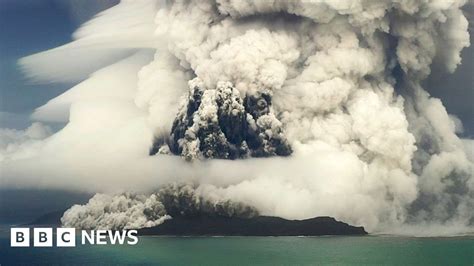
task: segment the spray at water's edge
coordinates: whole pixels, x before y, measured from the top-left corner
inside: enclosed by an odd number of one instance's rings
[[[34,118],[42,120],[61,120],[57,114],[70,112],[69,123],[64,129],[43,141],[35,140],[33,146],[17,137],[18,143],[2,152],[2,168],[6,185],[61,187],[95,190],[147,190],[175,181],[193,181],[206,197],[230,200],[254,207],[262,214],[298,219],[326,215],[374,230],[407,224],[430,224],[472,226],[474,201],[473,161],[464,144],[455,133],[455,126],[439,99],[430,97],[420,84],[429,75],[432,63],[443,64],[452,72],[461,61],[460,51],[469,44],[468,23],[461,10],[466,1],[358,1],[323,1],[315,3],[303,1],[228,1],[171,2],[163,5],[150,1],[126,1],[103,13],[79,30],[75,42],[63,47],[23,59],[21,63],[27,73],[38,80],[59,80],[86,75],[69,64],[85,61],[84,56],[61,61],[61,53],[99,55],[86,57],[100,65],[109,64],[72,89],[37,110]],[[201,104],[188,114],[189,104],[197,83]],[[279,155],[291,156],[229,161],[199,159],[206,158],[237,159],[248,155],[257,157]],[[254,100],[262,99],[268,104],[261,108],[249,108]],[[191,163],[163,154],[169,152],[195,160]],[[159,153],[148,158],[150,149]],[[35,171],[36,179],[30,179],[31,171]],[[228,111],[236,116],[227,116]]]

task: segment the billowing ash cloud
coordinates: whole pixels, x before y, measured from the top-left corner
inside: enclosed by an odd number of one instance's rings
[[[185,105],[181,107],[172,127],[169,143],[165,144],[162,139],[156,139],[150,155],[157,152],[164,153],[168,151],[182,156],[188,160],[200,158],[214,158],[229,159],[244,158],[249,156],[260,157],[279,155],[286,156],[291,155],[291,149],[283,133],[281,122],[270,111],[271,98],[269,94],[248,95],[242,99],[238,90],[233,87],[231,83],[219,83],[215,90],[204,89],[202,83],[198,80],[193,80],[189,83],[191,88],[185,101]]]
[[[65,128],[45,140],[41,148],[18,160],[9,152],[1,165],[5,185],[43,186],[106,191],[129,189],[150,192],[150,188],[160,187],[170,182],[194,182],[202,196],[230,200],[254,207],[262,214],[301,219],[321,215],[329,215],[350,223],[364,226],[371,231],[381,231],[410,224],[430,224],[434,228],[455,225],[463,231],[473,229],[474,185],[471,140],[460,140],[455,132],[460,122],[452,119],[439,99],[431,97],[422,86],[433,64],[443,64],[448,72],[461,63],[460,51],[469,44],[468,23],[461,10],[465,0],[424,1],[229,1],[173,1],[162,3],[149,1],[125,1],[84,25],[76,34],[77,40],[68,45],[25,58],[21,63],[31,78],[52,81],[77,78],[75,61],[93,60],[86,70],[95,72],[82,83],[38,109],[34,117],[39,120],[52,120],[61,110],[70,109],[69,122]],[[101,57],[62,58],[61,53],[90,55],[105,50]],[[122,25],[112,31],[110,26],[116,22]]]
[[[197,190],[192,184],[179,184],[173,183],[164,186],[157,191],[150,194],[138,194],[126,193],[115,195],[97,194],[84,205],[76,205],[66,211],[61,219],[63,226],[86,229],[110,229],[114,230],[133,229],[156,226],[173,217],[178,216],[192,217],[201,215],[249,218],[259,214],[254,208],[228,200],[216,199],[209,198],[206,194],[202,194],[199,188]]]
[[[75,205],[65,212],[61,220],[63,226],[84,229],[109,229],[113,230],[132,229],[156,226],[171,218],[167,215],[163,205],[157,198],[155,194],[150,196],[129,194],[116,195],[98,194],[92,197],[86,205]]]

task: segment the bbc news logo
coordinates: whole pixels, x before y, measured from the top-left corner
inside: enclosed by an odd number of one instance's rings
[[[56,228],[56,235],[53,234],[53,228],[27,228],[11,228],[10,235],[10,247],[53,247],[53,243],[57,247],[75,247],[77,242],[76,233],[77,232],[75,228]],[[138,243],[137,230],[125,230],[121,231],[103,230],[82,230],[79,244],[83,245],[87,244],[92,245],[103,245],[110,244],[114,245],[117,244],[121,245],[125,244],[130,245],[134,245]],[[30,234],[32,230],[33,234],[31,236]]]

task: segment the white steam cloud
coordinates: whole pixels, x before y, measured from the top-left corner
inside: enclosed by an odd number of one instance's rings
[[[231,217],[244,217],[248,218],[258,215],[258,212],[252,207],[227,199],[212,197],[204,190],[200,187],[196,188],[191,184],[182,184],[172,183],[161,187],[159,190],[149,194],[140,194],[124,193],[115,195],[97,194],[84,205],[75,205],[65,212],[61,220],[64,226],[87,229],[110,229],[115,230],[132,229],[157,226],[176,215],[191,217],[204,214]]]
[[[69,121],[65,128],[46,139],[27,145],[25,141],[1,150],[2,186],[33,186],[113,192],[128,190],[147,192],[170,182],[194,182],[201,194],[214,199],[228,199],[254,207],[262,214],[297,219],[328,215],[352,224],[365,226],[370,232],[381,231],[403,232],[406,225],[432,225],[426,234],[435,234],[439,228],[456,227],[446,232],[474,231],[474,189],[472,140],[462,140],[455,134],[462,126],[459,121],[450,117],[440,100],[432,97],[423,89],[422,82],[429,74],[432,63],[442,63],[452,72],[461,61],[460,51],[469,45],[468,22],[460,9],[466,2],[461,0],[415,1],[404,0],[388,1],[235,1],[231,0],[162,2],[146,0],[126,1],[100,14],[77,31],[73,43],[25,58],[20,62],[29,77],[42,81],[85,80],[35,111],[33,118],[43,121]],[[271,113],[278,119],[293,151],[292,156],[238,160],[210,160],[187,162],[177,156],[160,154],[147,156],[155,138],[168,138],[173,121],[191,86],[198,84],[205,90],[216,90],[223,81],[235,87],[241,96],[265,94],[272,96]],[[140,209],[148,205],[153,198],[117,198],[97,195],[86,207],[74,207],[63,218],[66,224],[87,212],[94,218],[94,208],[103,201],[119,207],[128,200]],[[140,226],[157,221],[138,219]],[[137,215],[132,211],[124,210],[125,215]],[[136,225],[118,221],[128,227]]]

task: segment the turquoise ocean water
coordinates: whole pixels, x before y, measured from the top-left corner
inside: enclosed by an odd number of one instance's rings
[[[167,265],[470,265],[474,265],[474,237],[426,238],[397,237],[391,236],[339,237],[194,237],[141,237],[139,243],[134,246],[107,245],[101,246],[79,245],[74,248],[9,248],[9,235],[4,232],[0,236],[0,265],[34,265],[38,264],[49,265]]]

